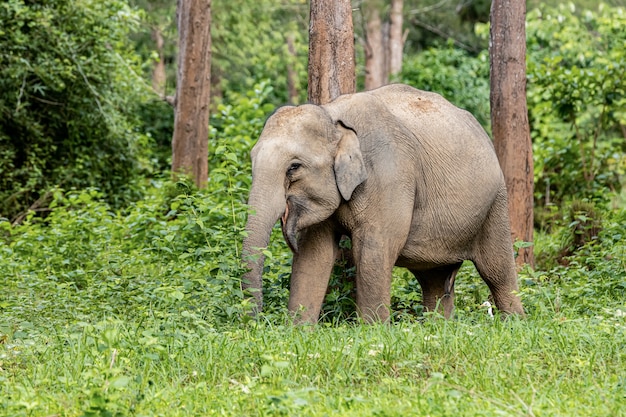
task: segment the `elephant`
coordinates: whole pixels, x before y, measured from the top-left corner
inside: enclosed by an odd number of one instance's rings
[[[293,253],[288,309],[297,323],[317,323],[342,235],[352,239],[352,255],[356,269],[356,305],[359,316],[366,322],[387,321],[390,315],[392,273],[394,266],[405,267],[414,274],[422,290],[425,311],[441,311],[447,319],[453,313],[455,277],[463,261],[471,260],[489,288],[495,304],[503,313],[524,315],[523,306],[517,294],[518,284],[508,213],[506,185],[491,139],[470,113],[455,106],[436,93],[423,91],[401,84],[391,84],[374,90],[343,95],[324,105],[307,104],[281,107],[268,118],[257,142],[251,150],[252,178],[248,201],[249,211],[242,253],[248,270],[242,277],[242,286],[252,294],[257,311],[262,308],[262,271],[265,263],[262,251],[267,247],[272,229],[280,218],[284,238]]]

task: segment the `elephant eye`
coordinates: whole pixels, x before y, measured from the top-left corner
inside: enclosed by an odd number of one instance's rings
[[[301,164],[296,162],[293,162],[289,167],[287,171],[287,174],[290,175],[292,174],[301,167]]]

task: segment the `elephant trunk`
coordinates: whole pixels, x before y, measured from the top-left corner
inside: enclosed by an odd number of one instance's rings
[[[250,270],[242,277],[242,288],[250,290],[254,298],[256,305],[254,313],[261,311],[263,302],[262,287],[262,274],[265,257],[262,252],[268,245],[272,229],[276,222],[283,214],[285,210],[285,203],[284,190],[281,186],[263,187],[255,184],[254,178],[248,202],[250,212],[245,229],[248,235],[243,239],[242,259]],[[269,178],[276,178],[272,174]]]

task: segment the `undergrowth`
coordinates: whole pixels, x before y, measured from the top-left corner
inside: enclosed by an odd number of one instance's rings
[[[464,265],[458,277],[455,319],[445,321],[421,312],[419,287],[410,274],[395,270],[392,325],[363,327],[353,315],[349,288],[337,284],[326,299],[326,315],[314,331],[289,325],[286,308],[290,256],[279,236],[274,237],[265,277],[266,312],[256,320],[248,315],[250,306],[239,285],[243,269],[238,256],[246,207],[233,189],[231,201],[216,201],[213,192],[193,190],[187,183],[156,182],[146,198],[124,211],[112,210],[95,190],[55,193],[54,208],[45,219],[29,216],[23,224],[12,226],[5,220],[0,226],[0,415],[67,415],[96,416],[149,415],[327,415],[329,410],[340,415],[402,415],[408,414],[513,415],[618,415],[626,404],[626,383],[624,379],[626,331],[626,254],[624,248],[626,211],[605,213],[599,235],[574,251],[566,264],[556,262],[547,269],[520,273],[521,295],[529,317],[525,319],[492,320],[480,306],[489,293],[471,265]],[[558,252],[564,234],[574,226],[565,223],[557,233],[539,236],[539,249]]]

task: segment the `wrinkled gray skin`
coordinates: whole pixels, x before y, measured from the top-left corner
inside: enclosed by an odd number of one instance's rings
[[[250,270],[243,278],[244,286],[253,292],[258,308],[262,306],[262,272],[264,260],[258,249],[267,247],[272,227],[280,217],[284,236],[294,254],[288,307],[297,322],[317,322],[342,233],[351,237],[356,271],[356,300],[358,313],[367,321],[388,320],[392,269],[396,265],[408,268],[417,278],[422,289],[424,306],[429,312],[441,307],[446,318],[452,314],[455,276],[463,260],[471,260],[490,289],[497,308],[505,312],[523,314],[523,307],[515,292],[518,288],[508,215],[505,183],[490,139],[472,115],[454,106],[439,95],[396,84],[367,92],[345,95],[326,105],[307,105],[281,108],[269,118],[259,139],[252,151],[252,185],[249,197],[251,209],[246,228],[248,234],[243,243],[244,258]]]

